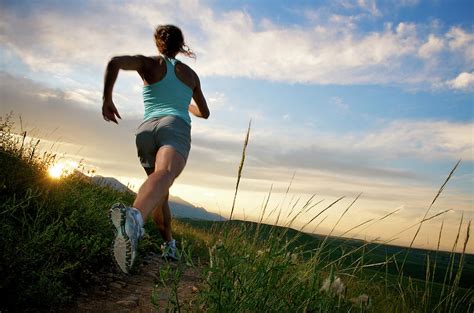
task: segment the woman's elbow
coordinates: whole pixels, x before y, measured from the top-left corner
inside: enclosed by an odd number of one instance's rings
[[[114,60],[114,58],[111,58],[109,62],[108,64],[107,62],[107,71],[113,71],[118,69],[117,60]]]
[[[119,67],[119,61],[120,61],[119,57],[115,56],[110,59],[108,63],[107,68],[112,69],[118,69]]]

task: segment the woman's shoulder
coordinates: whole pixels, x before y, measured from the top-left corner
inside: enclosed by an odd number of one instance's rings
[[[191,67],[184,63],[180,61],[176,63],[175,70],[177,77],[192,89],[193,89],[198,85],[199,81],[199,79],[196,73]]]
[[[190,66],[183,62],[179,60],[178,61],[176,64],[176,69],[179,71],[192,77],[197,77],[197,75],[196,73]]]
[[[165,62],[163,58],[164,57],[153,55],[155,56],[146,56],[144,57],[148,63],[159,64],[164,64]]]

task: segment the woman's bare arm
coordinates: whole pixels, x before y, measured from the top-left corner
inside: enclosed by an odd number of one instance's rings
[[[196,79],[195,78],[196,84],[196,85],[193,91],[193,99],[195,104],[193,104],[193,103],[189,105],[189,110],[193,115],[206,119],[209,117],[210,113],[206,100],[201,89],[200,81],[197,75],[195,75]]]
[[[113,87],[118,75],[119,69],[126,70],[135,70],[140,73],[142,72],[146,64],[146,57],[141,55],[137,55],[135,56],[121,56],[113,57],[109,62],[107,66],[104,79],[103,102],[102,112],[103,116],[106,121],[112,121],[118,124],[116,117],[121,118],[115,105],[113,102],[112,97]]]

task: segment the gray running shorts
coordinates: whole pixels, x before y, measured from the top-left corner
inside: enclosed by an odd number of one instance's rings
[[[191,126],[180,117],[171,115],[145,120],[137,129],[136,134],[136,144],[138,156],[142,165],[146,169],[155,168],[156,153],[162,146],[172,146],[186,161],[190,150],[191,142]]]

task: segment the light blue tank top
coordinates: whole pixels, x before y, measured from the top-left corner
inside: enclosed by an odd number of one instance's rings
[[[164,56],[167,70],[163,79],[155,83],[143,87],[143,97],[145,110],[144,113],[144,120],[170,115],[178,116],[191,125],[191,121],[188,109],[193,93],[192,89],[190,88],[177,78],[174,68],[178,60]]]

